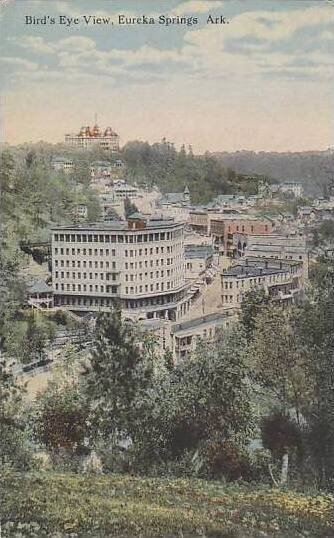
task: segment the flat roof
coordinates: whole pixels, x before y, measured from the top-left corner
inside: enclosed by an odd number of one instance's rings
[[[63,225],[51,228],[53,232],[70,231],[87,231],[85,232],[94,231],[123,231],[142,232],[147,229],[151,229],[171,227],[179,227],[184,226],[184,223],[176,221],[172,218],[164,219],[158,218],[160,219],[151,219],[147,220],[143,219],[145,222],[145,228],[141,229],[131,228],[127,221],[105,221],[90,223],[81,223],[73,225]]]
[[[247,277],[252,277],[265,276],[275,274],[282,274],[286,272],[286,270],[277,268],[263,268],[252,266],[239,265],[230,268],[222,273],[222,276],[231,277],[238,277],[242,278]]]
[[[189,245],[185,245],[184,249],[185,257],[190,259],[193,258],[206,258],[213,255],[214,251],[212,245],[205,245],[187,244]]]
[[[199,327],[206,324],[211,323],[223,321],[230,318],[231,315],[225,312],[223,313],[215,313],[209,314],[180,323],[173,326],[171,331],[173,334],[176,332],[194,328]]]

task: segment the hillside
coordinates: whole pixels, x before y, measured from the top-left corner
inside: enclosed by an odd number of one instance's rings
[[[300,537],[304,536],[321,537],[330,536],[333,528],[332,499],[323,495],[309,496],[292,492],[240,484],[235,485],[184,479],[152,479],[121,475],[102,476],[44,473],[8,474],[0,475],[2,537],[41,537],[45,536],[106,537],[189,537],[203,536],[210,537]]]
[[[220,152],[214,154],[223,165],[225,167],[231,168],[240,174],[255,174],[264,175],[279,181],[292,180],[302,181],[306,189],[311,193],[319,193],[323,195],[327,194],[326,190],[328,183],[334,178],[334,152],[322,151],[324,152],[304,152],[292,153],[260,152],[256,153],[251,151],[238,151],[234,153]]]

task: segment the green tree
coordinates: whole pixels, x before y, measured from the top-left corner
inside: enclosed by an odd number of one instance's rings
[[[136,205],[135,204],[131,202],[129,198],[125,198],[124,201],[124,210],[125,218],[127,218],[133,214],[136,213],[138,213],[138,209]]]
[[[255,329],[256,321],[257,316],[266,309],[270,302],[270,299],[264,288],[256,289],[255,288],[248,291],[245,295],[243,299],[241,304],[240,321],[245,331],[248,341],[252,338]]]
[[[24,418],[22,412],[22,398],[23,386],[16,383],[12,371],[12,365],[2,356],[0,350],[0,448],[0,467],[3,468],[6,466],[13,467],[18,469],[25,470],[31,465],[31,453],[29,449],[27,435]]]
[[[293,452],[297,451],[301,451],[302,438],[300,429],[294,420],[278,411],[273,413],[270,415],[263,418],[261,425],[261,434],[263,447],[270,450],[274,458],[280,459],[281,465],[281,470],[280,485],[284,485],[288,481],[289,459]],[[276,481],[272,474],[273,481],[277,484]]]
[[[151,406],[147,406],[147,413],[142,416],[141,438],[137,440],[141,457],[145,457],[149,467],[153,462],[176,461],[190,453],[194,457],[198,453],[201,460],[200,468],[211,465],[206,459],[206,454],[210,453],[209,446],[219,445],[221,450],[227,449],[227,445],[241,448],[245,446],[253,428],[253,416],[250,400],[251,388],[247,380],[246,359],[246,343],[242,331],[236,329],[228,334],[220,335],[216,343],[203,345],[196,355],[177,365],[160,378],[151,392]],[[189,460],[188,472],[192,465]]]
[[[319,481],[323,487],[329,487],[333,490],[334,478],[334,358],[334,296],[333,279],[334,269],[332,261],[332,267],[328,264],[328,270],[323,276],[320,282],[316,281],[312,295],[303,308],[298,319],[298,337],[303,349],[304,355],[307,361],[307,367],[308,377],[312,379],[314,384],[312,401],[307,418],[309,428],[308,445],[313,458]]]
[[[150,386],[153,374],[153,365],[143,338],[131,324],[123,322],[120,310],[114,308],[110,314],[100,314],[97,320],[93,349],[85,379],[85,393],[90,406],[90,419],[93,435],[100,435],[105,438],[110,438],[112,443],[128,437],[133,429],[133,424],[137,421],[140,414],[140,400]]]
[[[32,410],[32,421],[35,440],[43,445],[55,456],[63,450],[70,456],[82,453],[85,449],[85,437],[87,433],[87,426],[88,408],[83,394],[80,380],[81,354],[71,346],[64,351],[63,361],[54,368],[52,377],[48,384],[46,389],[37,399]]]
[[[251,370],[254,381],[271,394],[274,405],[279,406],[283,414],[289,414],[292,408],[297,416],[297,421],[300,422],[302,414],[307,412],[312,394],[312,380],[308,375],[305,355],[296,335],[296,315],[294,310],[286,310],[278,307],[272,306],[259,314],[256,319],[253,339],[249,349]]]

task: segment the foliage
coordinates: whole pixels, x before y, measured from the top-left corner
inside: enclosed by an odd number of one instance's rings
[[[124,200],[124,210],[125,218],[127,218],[133,214],[136,213],[138,213],[138,209],[137,207],[134,203],[133,204],[127,196]]]
[[[0,466],[4,468],[11,467],[18,469],[28,469],[31,465],[31,456],[28,445],[26,432],[22,414],[22,394],[24,387],[16,382],[12,373],[11,366],[0,354],[0,429],[1,433],[0,438]]]
[[[294,309],[286,310],[276,306],[271,306],[257,316],[255,323],[255,329],[253,339],[249,349],[250,363],[252,370],[252,379],[265,390],[270,392],[274,401],[280,408],[285,415],[293,408],[299,421],[303,412],[307,412],[312,396],[312,379],[308,375],[306,367],[306,358],[301,345],[296,337],[296,313]]]
[[[262,287],[258,289],[254,288],[246,292],[243,298],[241,306],[240,321],[245,331],[248,341],[252,338],[255,329],[256,319],[258,314],[264,310],[266,306],[270,303],[270,299],[268,295]]]
[[[301,447],[301,433],[295,421],[294,421],[289,417],[279,412],[276,412],[269,416],[263,418],[261,426],[261,433],[263,446],[271,451],[275,457],[281,458],[287,449],[296,449]]]
[[[314,387],[312,400],[308,416],[309,435],[308,440],[309,446],[317,471],[319,481],[322,485],[334,489],[334,466],[333,462],[334,446],[334,399],[333,395],[334,377],[334,335],[333,331],[334,321],[334,296],[333,279],[334,269],[332,260],[332,265],[328,264],[328,270],[320,281],[315,283],[315,289],[310,299],[305,305],[301,314],[298,319],[298,331],[300,343],[307,361],[309,375],[313,380]]]
[[[144,479],[126,475],[99,476],[45,473],[18,474],[10,473],[0,475],[0,490],[2,498],[0,512],[3,538],[11,538],[20,534],[28,537],[59,536],[88,536],[147,537],[192,536],[252,538],[282,536],[310,536],[314,538],[330,536],[333,526],[332,497],[320,494],[307,495],[289,491],[248,486],[242,484],[234,485],[190,479]]]
[[[246,443],[252,428],[252,414],[250,403],[249,387],[246,380],[245,353],[245,344],[242,334],[236,330],[219,338],[214,345],[205,346],[199,350],[197,355],[169,370],[156,385],[150,394],[150,403],[147,414],[142,417],[142,429],[137,438],[140,456],[145,459],[148,467],[155,461],[173,461],[181,459],[185,453],[200,450],[209,441],[220,443],[229,442],[241,447]]]
[[[48,383],[46,390],[38,397],[31,410],[31,419],[35,440],[54,454],[65,453],[70,455],[84,452],[84,443],[87,430],[86,422],[88,414],[88,409],[81,392],[80,379],[80,356],[76,350],[70,347],[64,351],[63,362],[54,369],[52,378]]]
[[[195,156],[189,147],[188,153],[183,145],[178,152],[172,143],[164,139],[160,142],[151,145],[146,142],[135,141],[127,143],[124,148],[123,157],[126,162],[129,176],[138,182],[157,186],[164,192],[182,192],[188,185],[191,193],[191,202],[196,203],[206,203],[219,194],[237,193],[253,194],[257,193],[258,178],[234,173],[231,169],[222,165],[216,157],[208,153],[200,156]]]
[[[85,378],[85,393],[90,406],[90,420],[92,432],[106,438],[127,438],[134,424],[138,420],[141,410],[140,400],[150,385],[153,373],[153,367],[145,341],[141,346],[140,341],[140,336],[131,325],[122,321],[120,309],[114,308],[110,314],[101,314],[97,319],[94,344],[89,366]]]
[[[47,318],[43,313],[32,310],[25,310],[17,313],[14,320],[12,320],[7,329],[6,343],[5,350],[8,355],[19,362],[26,363],[41,359],[45,356],[47,344],[54,338],[56,324]]]
[[[334,221],[332,220],[324,220],[317,229],[317,233],[318,239],[321,244],[323,244],[327,242],[333,242],[334,240]]]

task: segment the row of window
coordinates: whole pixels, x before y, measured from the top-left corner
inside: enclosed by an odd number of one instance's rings
[[[141,281],[143,280],[143,275],[145,279],[146,278],[154,278],[154,272],[150,272],[148,275],[147,271],[144,275],[142,273],[136,274],[126,274],[125,276],[125,280],[126,282],[131,281],[137,281],[137,279]],[[160,272],[158,271],[155,272],[155,278],[162,278],[165,276],[165,272],[166,271],[162,270]],[[166,276],[168,277],[175,271],[171,270],[168,269],[166,272]]]
[[[104,293],[108,293],[117,294],[117,286],[92,285],[92,284],[88,285],[84,284],[65,284],[61,283],[61,284],[55,283],[55,291],[62,291],[85,292],[89,291],[90,292]]]
[[[163,282],[161,283],[152,284],[143,286],[143,285],[127,287],[125,288],[125,292],[127,295],[130,294],[134,294],[146,292],[151,291],[149,292],[157,291],[162,292],[160,291],[170,290],[171,288],[171,283],[169,280],[166,284],[166,289]]]
[[[110,262],[108,261],[99,261],[101,262],[95,261],[95,262],[83,260],[84,261],[78,260],[71,260],[73,261],[66,260],[66,264],[64,260],[59,260],[55,259],[54,262],[55,267],[69,267],[76,268],[74,267],[82,268],[80,267],[87,268],[85,267],[91,268],[95,267],[96,268],[100,267],[102,269],[104,268],[109,269],[110,267]],[[111,264],[112,269],[116,269],[116,262],[112,261]]]
[[[288,273],[280,273],[276,275],[274,275],[266,276],[250,278],[245,275],[245,277],[239,280],[234,281],[224,282],[224,289],[231,289],[235,286],[234,285],[235,282],[236,288],[239,288],[239,282],[241,283],[241,287],[244,287],[244,282],[246,281],[252,285],[258,283],[269,281],[269,282],[273,282],[282,281],[289,277],[291,275]]]
[[[54,233],[54,242],[88,242],[111,243],[135,243],[170,240],[181,236],[181,230],[176,230],[173,232],[168,232],[150,233],[134,235],[132,234],[129,235],[125,234],[120,235],[112,234],[114,235],[106,234],[72,234]]]
[[[90,273],[82,272],[84,273],[78,272],[66,272],[66,273],[62,271],[61,272],[55,271],[55,278],[70,279],[68,278],[77,279],[82,279],[80,278],[86,279],[95,280],[99,279],[104,280],[105,273]],[[111,280],[116,281],[117,277],[117,273],[110,273],[112,274],[107,273],[106,276],[106,280]]]
[[[106,249],[89,249],[83,248],[85,249],[76,248],[78,249],[60,248],[60,249],[56,247],[54,250],[54,254],[56,255],[60,254],[61,255],[70,255],[70,251],[71,249],[71,254],[72,256],[77,255],[86,255],[93,256],[91,255],[98,256],[103,256],[103,255],[107,256],[111,253],[112,256],[116,256],[116,252],[115,249],[110,249],[112,250]]]
[[[165,248],[164,246],[158,247],[159,246],[155,247],[155,251],[154,253],[154,248],[150,248],[129,250],[125,250],[125,257],[135,257],[139,256],[146,255],[150,254],[151,255],[155,254],[164,253],[165,252]],[[173,246],[172,245],[166,247],[166,252],[170,254],[173,250]],[[174,246],[176,247],[181,246],[178,244]]]
[[[109,298],[92,298],[70,297],[56,297],[55,302],[56,306],[63,305],[86,306],[111,306],[114,304],[114,300]]]
[[[145,262],[139,261],[141,262],[125,262],[125,268],[126,270],[131,269],[142,269],[143,267],[147,268],[148,267],[153,267],[154,265],[154,260],[150,260],[150,261],[149,265],[147,260],[143,261]],[[159,260],[157,258],[155,265],[156,267],[165,265],[164,264],[164,259],[160,259],[160,263],[159,265]],[[171,258],[172,262],[170,264],[170,260],[168,258],[166,264],[171,266],[174,260],[175,259]]]

